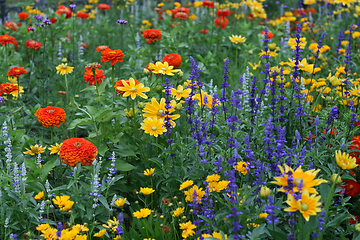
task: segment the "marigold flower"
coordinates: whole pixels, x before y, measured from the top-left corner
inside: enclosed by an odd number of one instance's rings
[[[217,17],[214,21],[215,28],[216,26],[217,28],[221,27],[221,29],[225,29],[227,26],[229,22],[227,18],[225,17]]]
[[[152,176],[155,170],[154,168],[150,168],[152,169],[148,169],[144,170],[144,175],[147,176]]]
[[[182,59],[180,55],[176,53],[172,53],[172,54],[165,55],[162,60],[163,63],[168,62],[169,66],[173,66],[173,68],[179,68],[182,62]]]
[[[123,207],[127,200],[127,198],[121,198],[117,199],[114,203],[115,205],[119,207]]]
[[[183,230],[182,235],[182,237],[186,239],[187,238],[190,236],[193,236],[195,233],[196,232],[192,230],[196,228],[196,226],[190,221],[189,221],[185,223],[181,223],[179,224],[180,228],[181,229]]]
[[[193,185],[193,181],[192,180],[188,180],[184,182],[180,185],[180,186],[179,190],[182,190],[187,188]]]
[[[31,49],[36,49],[36,50],[43,46],[39,41],[32,40],[28,40],[25,45],[27,47]]]
[[[72,15],[72,11],[68,8],[63,5],[59,5],[57,10],[58,11],[54,12],[60,16],[63,14],[67,15],[66,16],[65,19],[67,19],[71,17]]]
[[[65,63],[63,63],[61,64],[56,67],[57,73],[58,74],[59,74],[63,75],[68,74],[73,72],[74,67],[67,66],[67,63],[63,64]]]
[[[309,221],[310,215],[315,215],[320,212],[321,212],[321,209],[317,207],[321,206],[321,202],[319,202],[321,196],[316,196],[316,194],[314,194],[310,196],[308,191],[305,189],[301,196],[301,199],[297,200],[296,200],[292,194],[288,194],[288,199],[286,202],[290,207],[283,210],[289,212],[294,212],[298,211],[302,214],[306,221]]]
[[[356,167],[357,167],[356,160],[356,158],[355,157],[351,157],[348,153],[343,153],[339,150],[335,152],[336,161],[339,167],[340,167],[344,170],[350,170]]]
[[[136,84],[136,81],[132,78],[131,77],[127,83],[125,80],[121,80],[123,85],[123,87],[117,87],[117,91],[118,90],[121,92],[125,92],[121,95],[124,97],[129,97],[129,96],[133,99],[135,99],[137,95],[141,97],[145,99],[149,98],[144,94],[144,92],[149,92],[150,90],[150,88],[148,87],[144,87],[144,85],[142,83]]]
[[[95,80],[94,73],[92,69],[87,69],[84,76],[86,82],[91,86],[91,85],[98,85],[102,83],[105,77],[104,72],[103,70],[95,68],[96,82],[96,84],[95,84]]]
[[[144,194],[145,195],[149,195],[153,193],[154,191],[155,193],[155,190],[151,188],[145,187],[146,188],[140,187],[140,192]]]
[[[66,118],[66,114],[63,108],[57,107],[47,106],[46,108],[42,108],[38,109],[34,115],[38,117],[38,121],[45,127],[50,127],[48,126],[55,127],[53,126],[59,127],[61,124],[61,122],[64,123]]]
[[[82,138],[69,138],[71,139],[66,139],[61,147],[60,152],[60,158],[63,163],[68,165],[72,167],[76,166],[78,162],[80,162],[82,166],[91,166],[93,161],[96,159],[98,152],[96,146],[92,143]]]
[[[151,210],[147,208],[142,208],[144,209],[140,209],[140,210],[133,213],[134,217],[139,218],[137,219],[144,218],[145,218],[151,214]]]
[[[152,43],[157,41],[155,40],[161,40],[161,35],[162,37],[161,31],[156,29],[147,29],[143,31],[143,38],[146,39],[147,39],[147,43],[151,44]]]
[[[98,6],[99,9],[104,10],[109,10],[110,8],[110,6],[108,4],[100,3]]]
[[[24,20],[23,21],[29,18],[29,14],[26,12],[22,12],[18,13],[18,18],[19,16],[20,20]]]
[[[103,229],[93,235],[95,237],[103,237],[105,235],[106,231],[106,229]]]
[[[48,148],[51,152],[50,154],[58,154],[58,155],[60,154],[60,150],[62,145],[62,143],[60,144],[56,143],[55,145],[51,145],[51,146],[52,147]]]
[[[39,200],[41,200],[44,196],[44,191],[40,192],[34,197],[34,199]]]
[[[104,55],[100,57],[102,58],[101,62],[106,62],[111,61],[110,63],[112,67],[116,62],[123,62],[124,60],[124,54],[120,49],[116,50],[113,50],[109,48],[105,50],[100,52]]]
[[[14,92],[19,90],[18,86],[15,84],[5,83],[0,85],[0,95],[6,94],[8,95],[13,93]]]
[[[32,155],[38,155],[39,153],[43,153],[45,152],[45,148],[36,144],[35,146],[31,145],[30,144],[30,149],[26,148],[24,148],[28,151],[22,153]]]
[[[17,77],[21,77],[20,76],[27,73],[27,71],[28,70],[24,69],[24,67],[15,67],[11,68],[8,72],[7,76]]]
[[[120,87],[124,87],[123,81],[124,81],[128,84],[130,84],[129,81],[129,79],[124,79],[120,80],[116,82],[114,88],[115,86],[115,90],[119,95],[120,96],[124,96],[122,95],[126,92],[124,91],[120,91],[119,89]],[[135,83],[135,85],[141,84],[140,83],[139,81],[134,79]]]

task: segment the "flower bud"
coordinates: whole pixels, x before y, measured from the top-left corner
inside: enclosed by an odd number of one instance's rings
[[[248,50],[249,54],[253,54],[253,50],[249,50],[249,52]]]
[[[144,69],[143,71],[144,75],[148,76],[146,75],[150,75],[150,71],[148,69],[144,68]]]
[[[181,207],[182,203],[181,200],[180,202],[179,200],[178,205],[180,205]]]
[[[359,223],[355,225],[355,231],[360,232],[360,223]]]
[[[267,198],[271,193],[271,190],[267,187],[263,185],[261,188],[260,192],[260,196],[263,198]]]
[[[62,62],[67,62],[67,58],[62,58]]]
[[[145,103],[141,102],[139,102],[137,107],[139,108],[137,109],[143,109],[145,107]]]
[[[130,118],[134,116],[134,114],[133,107],[132,109],[131,107],[129,112],[126,108],[125,111],[126,116]],[[135,110],[135,115],[137,112],[137,110]]]
[[[173,206],[173,203],[169,203],[168,206],[169,207]]]
[[[184,221],[187,217],[186,216],[182,216],[182,218]]]
[[[181,77],[182,77],[184,73],[182,73],[184,72],[180,70],[178,73],[178,76]]]
[[[336,184],[341,184],[342,179],[340,178],[342,177],[338,176],[338,174],[333,174],[331,177],[330,181],[333,183],[334,183],[336,179]]]
[[[179,111],[182,110],[182,105],[183,104],[179,103],[177,105],[176,103],[175,109]]]
[[[160,215],[160,219],[163,219],[164,217],[164,215]]]
[[[269,43],[268,46],[270,50],[275,50],[276,48],[276,43]]]
[[[157,85],[156,88],[157,93],[158,92],[162,92],[163,88],[161,85]]]

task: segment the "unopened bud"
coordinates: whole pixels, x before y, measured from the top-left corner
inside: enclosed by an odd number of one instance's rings
[[[183,104],[179,103],[177,105],[176,103],[175,109],[179,111],[182,110],[182,105]]]
[[[182,77],[184,73],[182,73],[184,72],[180,70],[178,73],[178,76]]]
[[[144,75],[146,75],[146,76],[150,74],[150,71],[147,69],[145,67],[143,71]]]
[[[161,85],[157,85],[156,88],[157,93],[158,92],[162,92],[163,88]]]
[[[355,231],[360,232],[360,223],[359,223],[355,225]]]
[[[338,174],[333,174],[331,177],[330,181],[333,183],[334,183],[336,179],[336,184],[341,184],[342,179],[340,178],[342,177],[338,176]]]
[[[263,198],[267,198],[271,193],[271,190],[267,187],[263,185],[261,188],[260,192],[260,196]]]
[[[270,50],[275,50],[276,48],[276,43],[269,43],[268,46]]]
[[[139,108],[137,109],[143,109],[145,107],[145,103],[141,102],[139,102],[137,107]]]

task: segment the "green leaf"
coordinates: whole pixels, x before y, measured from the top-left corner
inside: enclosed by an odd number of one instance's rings
[[[130,171],[136,168],[136,167],[122,160],[116,160],[115,167],[117,169],[121,171]]]
[[[106,144],[102,143],[98,149],[99,154],[100,156],[104,156],[105,154],[107,150],[108,152],[108,146]]]
[[[91,86],[87,87],[84,89],[79,92],[90,91],[96,91],[96,86]]]
[[[93,118],[94,118],[96,122],[100,121],[105,115],[112,111],[112,109],[110,108],[104,108],[106,109],[102,109],[99,111],[94,115],[93,114]]]
[[[105,83],[98,85],[98,91],[100,96],[104,93],[106,85]]]
[[[68,130],[74,129],[75,128],[80,125],[80,126],[83,125],[88,125],[93,123],[93,121],[89,118],[85,118],[81,119],[77,119],[73,120],[68,128]]]
[[[110,208],[106,199],[104,196],[101,196],[98,198],[99,200],[107,210],[110,210]]]
[[[98,109],[92,106],[87,106],[89,105],[85,106],[85,107],[88,111],[91,116],[94,116],[98,111]]]
[[[55,160],[52,160],[44,164],[40,170],[41,170],[41,172],[40,177],[42,181],[45,181],[46,178],[51,171],[56,165],[57,159],[53,159]]]

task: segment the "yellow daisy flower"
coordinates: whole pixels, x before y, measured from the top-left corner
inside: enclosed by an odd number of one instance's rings
[[[342,153],[340,150],[335,152],[336,161],[339,167],[340,167],[344,170],[350,170],[356,167],[357,167],[356,160],[356,158],[355,157],[351,157],[348,153]]]
[[[189,95],[191,92],[191,88],[183,89],[185,88],[181,85],[180,85],[176,88],[178,89],[172,88],[170,90],[171,96],[177,100],[180,100],[182,98],[186,99]]]
[[[247,39],[246,38],[241,36],[242,35],[231,35],[233,36],[229,36],[230,41],[236,44],[240,43],[244,43]]]
[[[179,226],[181,227],[179,228],[183,230],[182,235],[183,238],[188,238],[189,236],[193,236],[195,233],[196,232],[192,230],[196,228],[196,226],[190,221],[189,221],[185,223],[180,223]]]
[[[156,64],[150,63],[148,68],[154,73],[156,74],[160,74],[172,76],[175,74],[172,74],[180,71],[180,69],[173,69],[173,66],[169,66],[168,62],[164,62],[164,63],[158,61]]]
[[[114,204],[119,207],[123,207],[127,200],[127,198],[120,198],[116,200]]]
[[[93,235],[95,237],[103,237],[105,235],[106,231],[106,229],[103,229]]]
[[[140,187],[140,192],[144,194],[145,195],[149,195],[153,193],[154,192],[156,191],[154,189],[145,187],[146,188]]]
[[[140,210],[133,213],[134,217],[138,218],[138,219],[142,218],[146,218],[147,217],[151,214],[151,210],[147,208],[142,208],[144,209],[140,209]]]
[[[187,188],[193,185],[193,181],[192,180],[188,180],[184,182],[180,185],[180,186],[179,190],[182,190]]]
[[[34,199],[39,200],[41,200],[44,196],[44,191],[40,192],[34,197]]]
[[[30,149],[26,148],[24,149],[28,150],[22,153],[26,154],[33,155],[38,155],[39,153],[43,153],[45,152],[45,148],[36,144],[35,146],[31,145],[30,144]]]
[[[164,121],[166,116],[164,114],[166,110],[165,106],[166,106],[165,102],[165,98],[161,98],[159,103],[156,99],[157,98],[152,98],[150,103],[146,103],[145,107],[142,112],[144,112],[143,117],[148,118],[148,117],[153,118],[155,117]],[[178,113],[173,115],[169,115],[168,117],[172,119],[171,122],[170,120],[172,126],[175,127],[176,123],[172,120],[175,120],[181,117]],[[168,109],[168,110],[170,114],[174,112],[175,110],[176,103],[173,99],[170,103],[171,108]]]
[[[152,176],[155,170],[154,168],[150,168],[152,169],[148,169],[144,170],[144,175],[147,176]]]
[[[145,121],[142,123],[141,124],[141,130],[142,128],[145,132],[146,133],[152,135],[150,136],[158,137],[158,135],[162,135],[163,133],[167,132],[167,130],[162,119],[157,119],[156,117],[150,118],[152,117],[149,117],[143,120]]]
[[[65,63],[63,63],[61,64],[56,67],[57,73],[58,74],[65,75],[73,72],[74,67],[71,67],[66,64],[68,63],[63,64]]]
[[[144,94],[144,92],[149,92],[151,88],[147,87],[143,87],[145,86],[141,83],[140,84],[136,84],[134,79],[133,78],[129,78],[129,85],[126,81],[122,80],[123,86],[124,87],[118,87],[118,91],[119,90],[124,92],[123,97],[127,97],[129,96],[133,99],[135,99],[137,95],[141,97],[145,99],[149,98]]]
[[[51,154],[58,154],[58,155],[60,154],[60,150],[62,145],[62,143],[60,144],[56,143],[55,145],[51,145],[51,147],[47,149],[51,151],[50,155]]]

